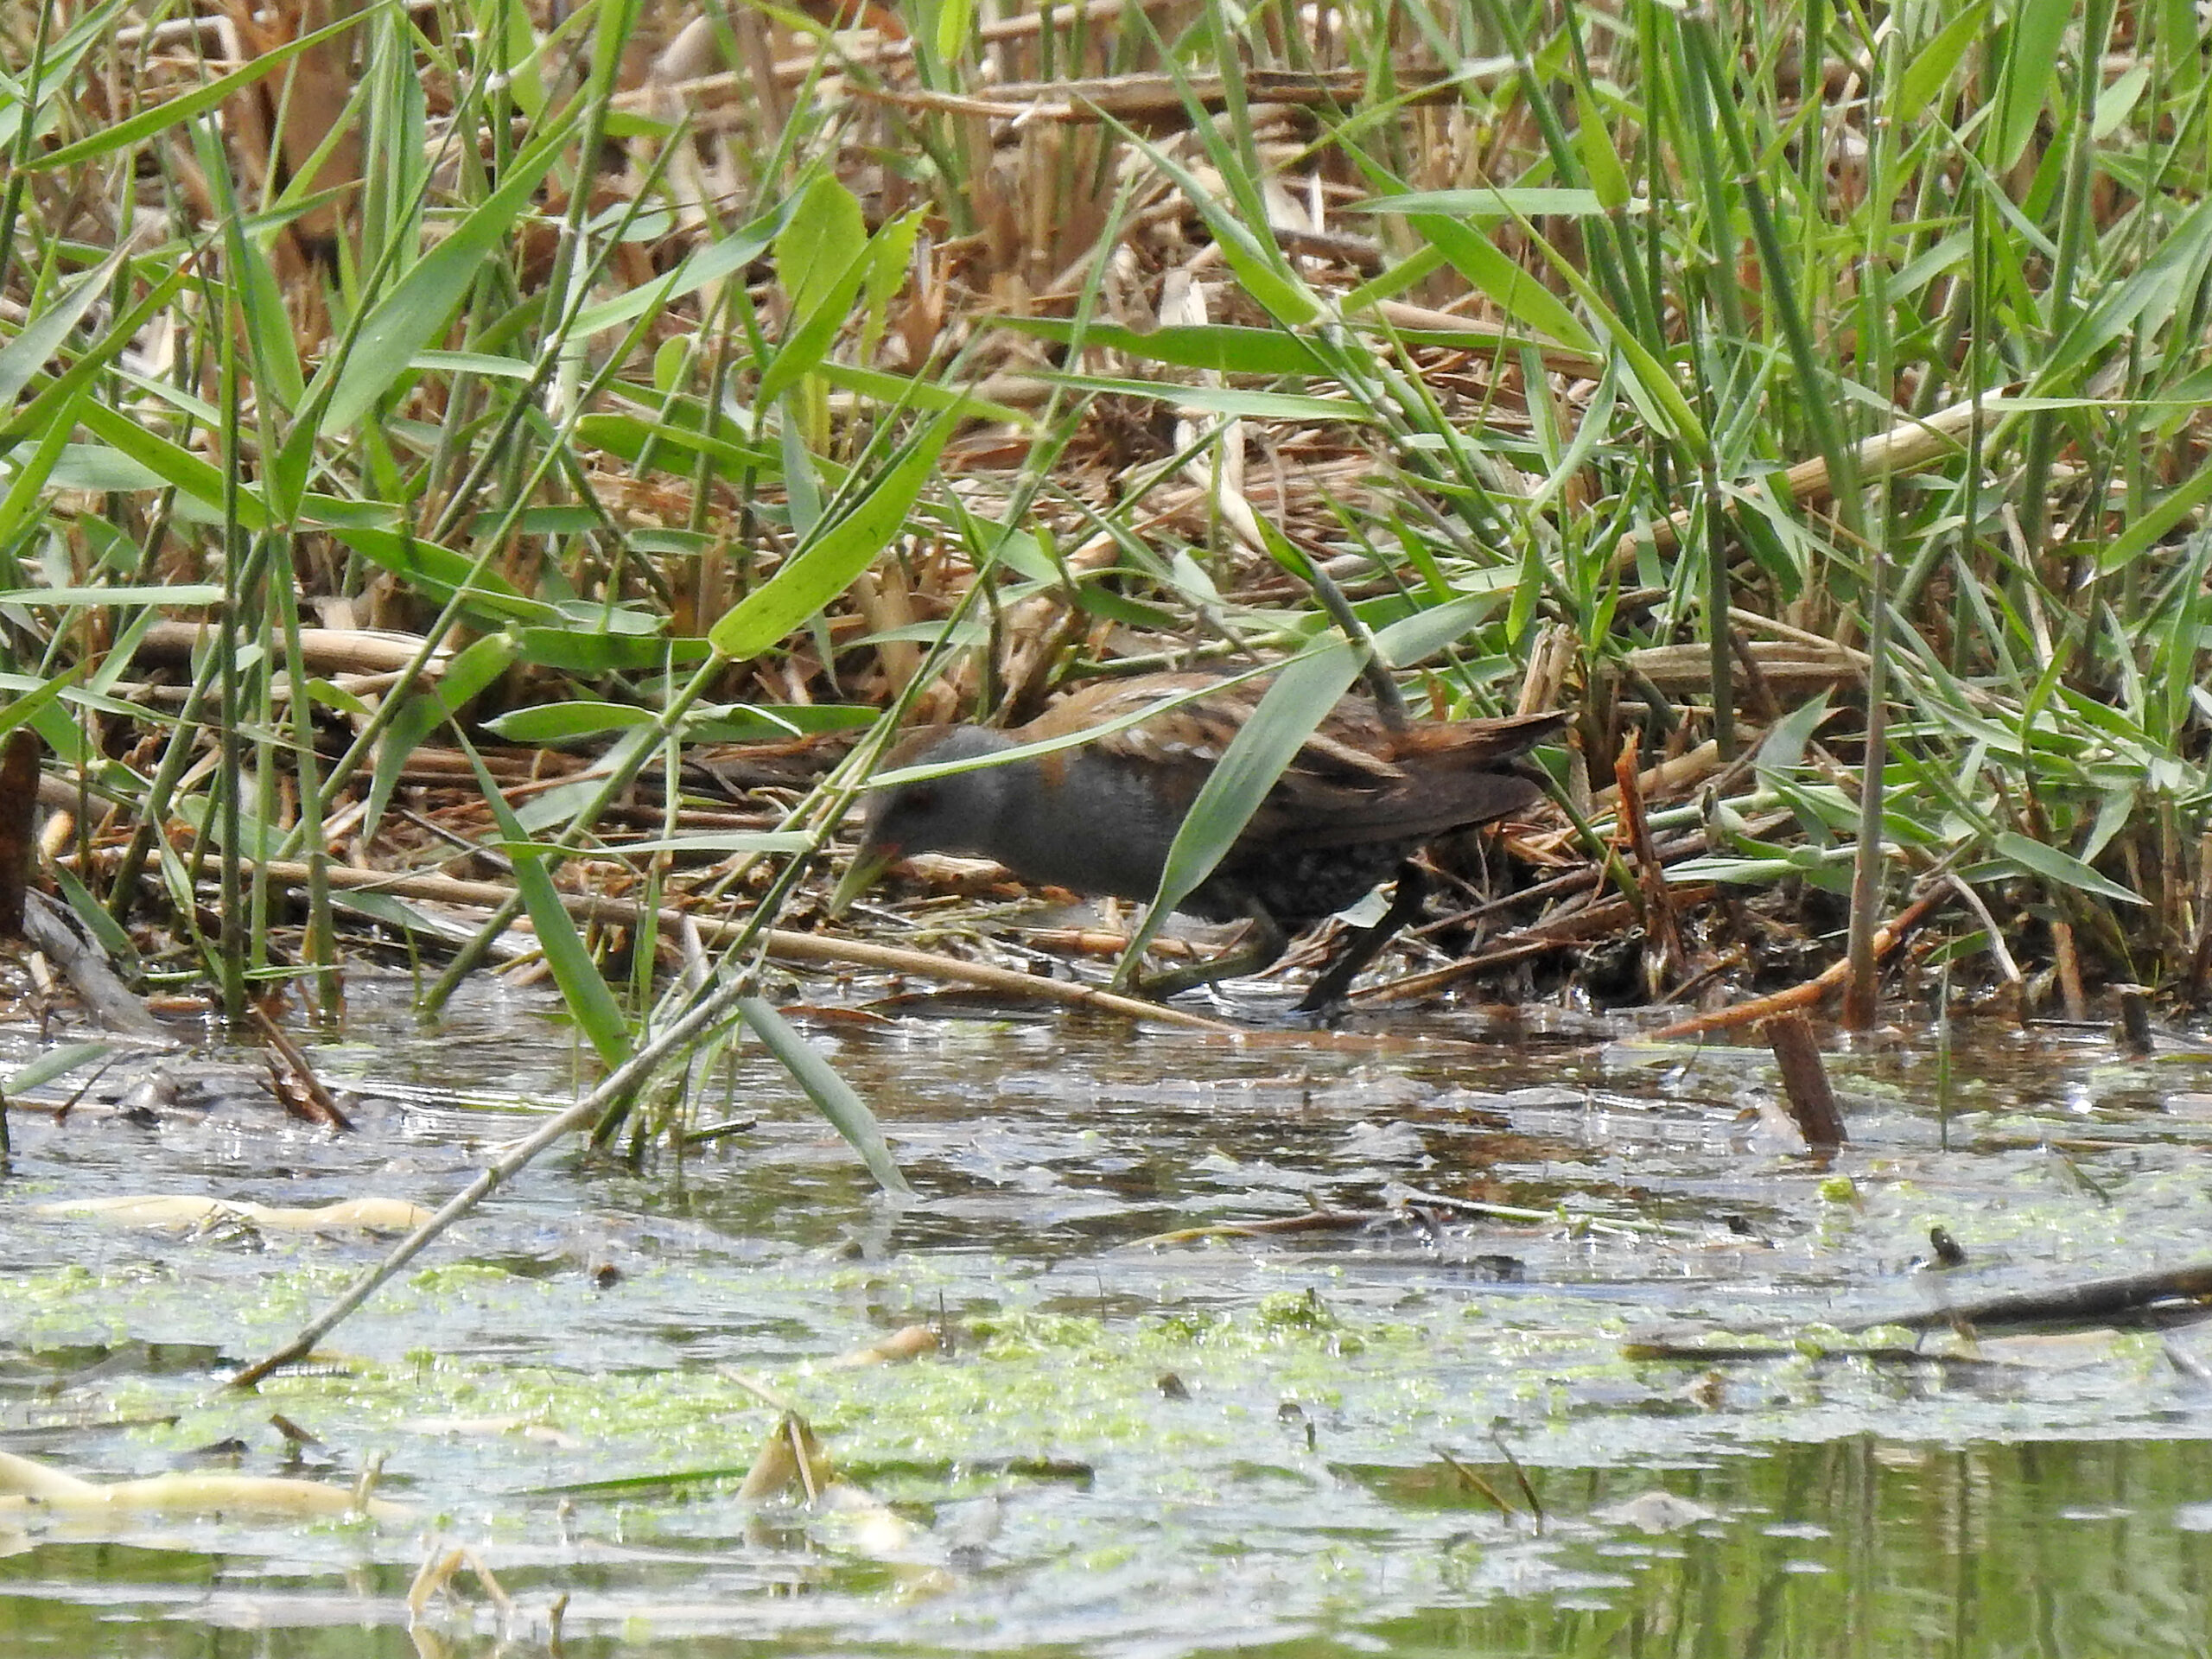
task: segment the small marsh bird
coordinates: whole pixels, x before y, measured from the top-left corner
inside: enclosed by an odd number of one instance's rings
[[[1199,695],[1153,717],[1052,754],[912,782],[878,793],[867,808],[859,849],[831,904],[840,910],[897,859],[927,850],[991,857],[1025,881],[1143,901],[1155,895],[1168,849],[1199,791],[1266,690],[1264,681],[1222,683],[1207,673],[1163,673],[1102,683],[1064,699],[1021,728],[935,727],[910,734],[886,759],[890,768],[968,761],[1102,726],[1177,696]],[[1250,949],[1192,975],[1172,975],[1147,989],[1179,988],[1272,963],[1294,933],[1357,901],[1395,869],[1400,877],[1392,909],[1324,974],[1299,1007],[1308,1011],[1338,1001],[1356,973],[1417,912],[1427,889],[1409,856],[1447,832],[1497,820],[1531,804],[1542,791],[1529,778],[1496,769],[1559,730],[1562,714],[1395,726],[1367,702],[1346,697],[1320,723],[1212,873],[1179,906],[1207,921],[1254,920],[1258,935]]]

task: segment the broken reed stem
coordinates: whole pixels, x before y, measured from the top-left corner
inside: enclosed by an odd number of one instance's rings
[[[2142,986],[2131,984],[2118,987],[2120,1016],[2117,1034],[2120,1047],[2125,1052],[2135,1057],[2147,1057],[2155,1051],[2155,1039],[2150,1015],[2147,988]]]
[[[421,1251],[552,1144],[596,1121],[613,1103],[632,1098],[670,1058],[702,1042],[716,1026],[735,1016],[739,1003],[756,993],[744,977],[738,977],[717,988],[613,1071],[585,1096],[556,1114],[487,1166],[465,1187],[278,1350],[234,1374],[224,1385],[230,1389],[249,1389],[276,1370],[305,1357],[322,1338],[359,1307]]]
[[[1790,988],[1727,1008],[1681,1020],[1642,1035],[1638,1040],[1649,1042],[1696,1036],[1755,1023],[1783,1012],[1811,1007],[1844,982],[1849,963],[1839,961],[1821,974]],[[1875,959],[1881,960],[1934,912],[1947,888],[1941,881],[1929,883],[1894,920],[1877,931],[1873,941]]]
[[[1979,418],[1993,413],[1989,397],[2003,396],[2005,387],[1997,392],[1955,404],[1920,419],[1909,420],[1861,442],[1857,449],[1857,471],[1861,480],[1887,474],[1910,471],[1958,452],[1961,440]],[[1646,537],[1662,553],[1680,545],[1698,509],[1688,506],[1652,524],[1624,536],[1613,557],[1617,569],[1634,565],[1639,542]],[[1816,457],[1794,465],[1783,474],[1777,489],[1786,501],[1811,502],[1827,499],[1834,487],[1826,458]]]
[[[842,965],[946,979],[1007,995],[1052,1001],[1120,1017],[1172,1025],[1217,1035],[1242,1036],[1239,1027],[1080,984],[914,950],[772,928],[760,935],[769,957],[812,965]],[[333,890],[369,890],[480,909],[495,909],[512,898],[512,889],[503,884],[432,875],[396,875],[334,865],[325,874]],[[561,895],[565,909],[580,920],[639,926],[646,920],[647,907],[623,899],[564,891]],[[677,926],[688,920],[709,944],[735,936],[740,925],[664,906],[657,913],[663,926]],[[309,879],[308,865],[291,861],[266,861],[259,868],[268,880],[291,888],[304,888]]]
[[[2065,1018],[2077,1023],[2088,1020],[2088,1001],[2082,976],[2073,925],[2069,922],[2060,920],[2051,923],[2053,954]]]
[[[41,743],[36,732],[25,726],[9,734],[0,756],[0,938],[22,938],[25,928],[26,902],[35,853],[35,818]]]
[[[1659,954],[1656,964],[1646,957],[1647,988],[1655,1001],[1664,987],[1679,982],[1687,970],[1687,957],[1669,887],[1649,828],[1636,765],[1635,738],[1626,737],[1615,763],[1617,813],[1620,836],[1633,859],[1647,941]]]

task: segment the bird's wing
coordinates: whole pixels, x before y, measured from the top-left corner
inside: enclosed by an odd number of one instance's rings
[[[1253,715],[1269,683],[1263,678],[1223,685],[1218,676],[1195,672],[1150,674],[1131,681],[1101,683],[1066,698],[1023,731],[1025,735],[1057,734],[1077,728],[1103,725],[1194,693],[1198,696],[1130,727],[1099,736],[1092,746],[1101,753],[1132,759],[1152,768],[1170,767],[1195,773],[1192,793]],[[1363,705],[1344,703],[1306,741],[1293,764],[1294,770],[1358,786],[1386,787],[1404,775],[1382,751],[1388,728]]]
[[[1549,714],[1486,720],[1392,724],[1363,700],[1346,700],[1311,735],[1258,810],[1237,843],[1240,850],[1324,847],[1431,835],[1504,816],[1529,804],[1541,791],[1516,774],[1491,771],[1559,729],[1565,715]],[[1194,671],[1097,683],[1063,700],[1014,735],[1027,741],[1104,725],[1192,692],[1204,695],[1094,740],[1087,747],[1098,757],[1144,768],[1152,788],[1178,810],[1185,811],[1265,693],[1265,678],[1223,686],[1216,675]]]
[[[1293,849],[1428,836],[1502,817],[1531,804],[1542,792],[1533,780],[1499,768],[1560,728],[1563,715],[1539,715],[1385,727],[1377,716],[1376,741],[1388,747],[1388,776],[1311,767],[1304,753],[1285,775],[1246,830],[1246,844]]]

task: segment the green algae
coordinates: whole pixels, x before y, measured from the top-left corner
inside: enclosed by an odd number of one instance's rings
[[[1550,1379],[1628,1374],[1599,1317],[1585,1331],[1509,1329],[1467,1307],[1431,1308],[1425,1318],[1365,1317],[1337,1309],[1313,1290],[1274,1293],[1240,1313],[1120,1320],[1023,1310],[978,1319],[956,1336],[956,1357],[845,1370],[815,1360],[760,1373],[761,1380],[798,1403],[844,1456],[866,1463],[917,1456],[948,1466],[1054,1447],[1094,1455],[1139,1445],[1170,1460],[1221,1452],[1287,1399],[1433,1418],[1443,1406],[1434,1374],[1490,1370],[1506,1379],[1540,1365]],[[278,1374],[250,1397],[223,1395],[207,1376],[134,1387],[128,1398],[135,1414],[159,1407],[176,1412],[176,1424],[148,1438],[169,1447],[222,1438],[272,1408],[313,1424],[323,1440],[385,1448],[395,1476],[438,1461],[408,1427],[423,1420],[488,1418],[587,1438],[594,1463],[619,1459],[633,1471],[702,1459],[740,1468],[772,1414],[743,1383],[713,1373],[625,1367],[613,1351],[605,1370],[570,1370],[417,1347],[384,1364],[355,1353],[331,1369]],[[386,1313],[419,1332],[443,1321],[461,1335],[493,1310],[547,1316],[574,1304],[574,1288],[462,1266],[417,1275],[397,1293]],[[59,1312],[97,1291],[105,1304],[100,1327],[112,1340],[163,1306],[115,1294],[153,1289],[139,1274],[99,1275],[70,1268],[20,1276],[0,1289],[0,1319],[22,1305]],[[266,1322],[266,1310],[323,1287],[324,1273],[311,1270],[288,1297],[280,1272],[241,1287],[230,1306],[201,1306],[194,1319],[245,1330]],[[1171,1370],[1192,1397],[1164,1400],[1158,1377]]]
[[[1943,1151],[1897,1086],[1829,1171],[1750,1148],[1708,1102],[1596,1114],[1554,1087],[1530,1103],[1403,1109],[1382,1137],[1295,1077],[1269,1096],[1256,1055],[1249,1119],[1149,1082],[1157,1056],[1090,1058],[1102,1078],[1075,1106],[1049,1091],[999,1096],[982,1118],[964,1075],[938,1108],[892,1123],[928,1197],[910,1206],[875,1203],[802,1116],[687,1165],[681,1186],[593,1171],[535,1172],[344,1325],[312,1363],[236,1395],[222,1375],[285,1337],[376,1256],[360,1240],[169,1236],[46,1223],[0,1292],[0,1339],[73,1423],[68,1466],[94,1478],[152,1472],[222,1446],[251,1469],[299,1456],[334,1482],[381,1458],[384,1489],[539,1587],[611,1593],[594,1627],[658,1644],[772,1616],[821,1635],[813,1649],[961,1649],[969,1628],[1005,1633],[1031,1610],[1090,1651],[1128,1628],[1169,1649],[1174,1607],[1259,1606],[1267,1629],[1383,1628],[1395,1608],[1532,1604],[1548,1585],[1622,1604],[1688,1587],[1613,1510],[1660,1481],[1718,1515],[1697,1535],[1740,1571],[1770,1570],[1754,1510],[1829,1529],[1931,1521],[1906,1491],[1855,1517],[1825,1503],[1836,1447],[1866,1446],[1868,1465],[1932,1466],[1943,1447],[2183,1435],[2199,1405],[2157,1335],[2037,1339],[1844,1329],[1861,1318],[2198,1246],[2208,1204],[2192,1127],[2107,1113],[2101,1147],[2049,1116],[2035,1144],[1959,1136]],[[785,1403],[812,1424],[838,1474],[890,1507],[904,1530],[739,1491]],[[385,1533],[321,1541],[234,1528],[200,1547],[279,1557],[325,1546],[405,1584],[415,1545]],[[1306,1206],[1373,1209],[1370,1226],[1153,1247],[1135,1241]],[[1391,1139],[1422,1150],[1413,1183],[1442,1199],[1394,1220],[1376,1160]],[[904,1364],[847,1363],[903,1325],[936,1326],[942,1351]],[[1968,1252],[1959,1272],[1916,1272],[1937,1222]],[[659,1605],[653,1586],[720,1608],[704,1623]],[[1478,1177],[1498,1213],[1445,1207]],[[272,1433],[273,1412],[317,1437],[296,1453]],[[1769,1482],[1768,1469],[1795,1471],[1820,1503]],[[1548,1516],[1538,1528],[1516,1465]]]

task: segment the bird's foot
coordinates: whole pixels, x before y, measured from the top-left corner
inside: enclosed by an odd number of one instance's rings
[[[1355,978],[1397,933],[1418,917],[1429,892],[1428,880],[1416,865],[1410,861],[1400,864],[1389,909],[1379,920],[1353,935],[1331,964],[1315,980],[1305,996],[1295,1006],[1295,1012],[1314,1014],[1333,1012],[1343,1003]]]

